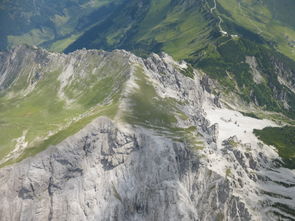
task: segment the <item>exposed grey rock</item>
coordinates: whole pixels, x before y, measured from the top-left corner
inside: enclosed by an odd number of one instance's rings
[[[0,171],[0,193],[1,203],[0,210],[1,220],[5,221],[18,220],[215,220],[219,217],[227,217],[232,220],[247,220],[251,217],[244,205],[237,197],[233,196],[229,183],[226,179],[201,166],[198,156],[182,144],[165,138],[161,138],[144,129],[135,129],[130,132],[123,132],[107,118],[99,118],[75,135],[37,155],[13,166],[5,168]]]
[[[212,91],[213,86],[214,88],[213,84],[214,85],[212,80],[207,76],[204,76],[201,81],[201,84],[204,89],[205,90],[209,93],[213,92]]]
[[[253,56],[246,56],[246,62],[250,67],[253,77],[253,81],[257,84],[261,84],[261,83],[265,82],[265,80],[262,75],[259,71],[258,69],[258,65],[255,57]]]

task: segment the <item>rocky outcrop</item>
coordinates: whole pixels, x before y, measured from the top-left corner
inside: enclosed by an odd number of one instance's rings
[[[123,131],[107,118],[99,118],[75,135],[67,139],[60,144],[52,147],[35,157],[26,160],[14,166],[5,168],[0,171],[0,192],[1,204],[0,209],[1,221],[12,220],[213,220],[226,218],[233,220],[243,220],[251,217],[244,204],[236,197],[232,195],[230,184],[226,179],[202,166],[199,158],[196,154],[181,143],[175,142],[166,138],[156,136],[152,132],[142,128],[135,128]]]
[[[262,75],[258,69],[258,65],[255,57],[253,56],[246,56],[246,62],[250,67],[252,73],[253,79],[253,81],[257,84],[259,84],[265,82],[265,80]]]

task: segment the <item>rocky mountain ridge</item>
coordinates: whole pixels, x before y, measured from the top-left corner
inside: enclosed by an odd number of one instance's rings
[[[238,108],[216,93],[214,83],[205,73],[193,69],[185,62],[178,63],[166,54],[153,54],[145,60],[126,51],[118,50],[112,52],[79,50],[68,55],[47,52],[41,49],[23,46],[17,48],[6,57],[2,54],[1,62],[6,61],[0,72],[1,91],[1,108],[5,110],[6,102],[13,102],[20,110],[14,117],[29,119],[35,119],[36,113],[26,107],[21,101],[29,100],[38,95],[47,100],[47,87],[40,86],[50,76],[55,93],[51,93],[51,99],[62,100],[62,107],[68,110],[82,106],[86,108],[75,112],[75,117],[80,116],[79,121],[91,116],[87,121],[80,123],[69,133],[65,127],[59,131],[67,136],[47,140],[40,146],[27,146],[15,154],[11,148],[10,165],[0,169],[0,197],[4,203],[0,204],[0,216],[5,220],[177,220],[294,220],[295,182],[294,170],[284,168],[280,158],[274,147],[263,144],[253,133],[253,129],[261,129],[268,126],[277,126],[277,122],[248,117],[241,114]],[[22,87],[17,86],[19,79],[25,76],[27,80]],[[94,98],[101,97],[85,103],[85,98],[92,96],[89,92],[94,92]],[[23,138],[30,144],[30,127]],[[34,122],[35,127],[40,127],[48,122]],[[114,77],[116,84],[105,87]],[[1,125],[13,124],[12,118]],[[87,87],[74,87],[76,82]],[[69,128],[76,122],[69,120]],[[35,67],[40,67],[37,78]],[[101,96],[102,90],[108,93]],[[31,154],[25,155],[29,149]],[[8,80],[7,76],[15,78]]]

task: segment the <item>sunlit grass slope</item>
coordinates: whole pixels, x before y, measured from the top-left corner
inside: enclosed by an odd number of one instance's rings
[[[24,65],[15,80],[1,93],[0,102],[0,158],[2,159],[13,150],[17,153],[22,153],[18,160],[26,156],[34,154],[46,148],[47,146],[56,144],[85,126],[89,122],[96,117],[103,116],[114,117],[118,107],[118,100],[129,70],[128,61],[124,56],[113,54],[105,54],[96,52],[84,54],[80,51],[68,56],[51,54],[47,55],[42,59],[37,61],[40,51],[31,48],[30,54],[27,54],[24,59],[18,58],[21,61],[15,62],[20,65]],[[23,153],[24,147],[28,149]]]
[[[293,59],[295,59],[295,23],[293,18],[295,7],[295,2],[292,0],[283,0],[279,1],[275,0],[267,0],[262,1],[248,0],[216,0],[219,4],[219,13],[225,20],[242,26],[260,35],[264,38],[272,43],[280,52]],[[234,31],[229,28],[229,32]],[[222,12],[226,9],[226,13]]]

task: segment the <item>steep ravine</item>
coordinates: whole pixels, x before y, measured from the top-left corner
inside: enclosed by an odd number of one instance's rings
[[[78,51],[68,55],[53,54],[48,56],[47,52],[42,50],[46,58],[46,65],[50,64],[50,59],[69,61],[66,56],[69,56],[81,65],[72,64],[73,68],[64,79],[63,84],[57,84],[57,91],[61,92],[78,79],[82,84],[86,80],[89,72],[103,76],[120,76],[120,85],[112,86],[117,89],[110,90],[114,97],[106,96],[97,106],[114,102],[119,104],[114,117],[102,113],[79,131],[36,155],[0,169],[0,220],[154,220],[295,220],[295,171],[281,167],[278,155],[274,148],[263,144],[255,137],[252,130],[277,125],[269,120],[260,120],[244,116],[233,106],[230,110],[223,100],[213,94],[213,84],[204,73],[190,69],[188,64],[184,63],[179,64],[166,54],[159,55],[153,54],[145,60],[125,51],[104,52],[100,51]],[[12,59],[24,59],[17,56],[22,51],[31,51],[35,55],[41,51],[22,46]],[[90,63],[95,65],[83,70],[83,64],[90,55],[96,55]],[[10,93],[6,94],[5,90],[12,90],[16,81],[12,81],[7,89],[3,89],[3,97],[9,100]],[[69,106],[79,103],[80,96],[72,96]],[[25,100],[40,89],[37,85],[29,94],[21,98]],[[5,73],[9,75],[9,63],[5,71],[1,70],[0,77]],[[96,66],[100,72],[91,72]],[[58,94],[60,100],[68,99]],[[42,79],[36,83],[41,84]]]

